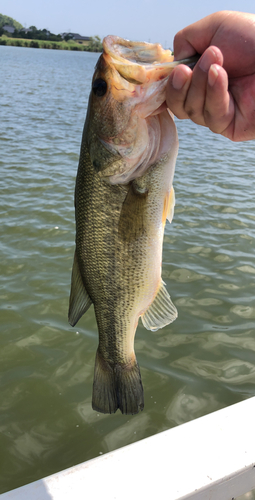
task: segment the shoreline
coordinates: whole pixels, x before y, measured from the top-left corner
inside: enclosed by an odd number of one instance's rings
[[[64,41],[65,40],[59,42],[55,41],[41,40],[31,39],[13,38],[2,35],[0,38],[0,45],[20,47],[37,48],[42,48],[52,50],[67,50],[76,51],[97,52],[101,52],[101,49],[97,48],[91,47],[91,42],[86,42],[78,43],[73,40],[69,40],[68,42]]]

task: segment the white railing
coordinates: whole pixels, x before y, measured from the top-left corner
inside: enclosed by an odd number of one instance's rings
[[[230,500],[255,488],[255,397],[145,439],[133,444],[9,492],[0,495],[0,500],[130,500],[161,500],[165,499],[172,500],[190,499],[195,500]]]

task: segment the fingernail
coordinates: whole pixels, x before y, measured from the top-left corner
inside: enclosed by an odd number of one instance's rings
[[[199,64],[200,69],[205,72],[209,72],[208,71],[210,67],[215,61],[215,55],[213,51],[209,49],[205,52],[200,61]]]
[[[211,66],[208,73],[208,82],[210,86],[213,86],[215,83],[217,79],[218,75],[219,74],[217,70],[216,65],[211,65]]]
[[[187,80],[187,75],[181,70],[176,68],[174,73],[172,81],[172,85],[175,90],[181,90],[184,86]]]

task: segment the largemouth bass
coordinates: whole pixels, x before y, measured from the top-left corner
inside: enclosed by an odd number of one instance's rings
[[[109,35],[103,42],[103,52],[96,65],[83,134],[75,193],[76,233],[76,247],[73,266],[69,310],[69,322],[73,327],[93,302],[99,333],[99,344],[96,355],[92,402],[93,410],[105,413],[113,413],[119,408],[123,414],[135,414],[144,408],[143,390],[140,373],[134,350],[134,338],[140,316],[146,329],[156,330],[176,320],[177,312],[161,278],[162,245],[166,219],[172,221],[174,206],[174,193],[172,184],[178,147],[177,131],[170,111],[166,109],[159,113],[165,100],[165,91],[167,78],[175,65],[184,61],[174,62],[170,51],[162,49],[161,45],[133,42]]]

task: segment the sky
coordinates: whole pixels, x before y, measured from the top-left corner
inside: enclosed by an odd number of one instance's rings
[[[164,48],[173,48],[173,39],[175,34],[184,27],[218,10],[235,10],[245,12],[255,13],[255,0],[174,0],[129,0],[125,2],[118,0],[10,0],[0,0],[0,13],[10,16],[26,27],[33,25],[40,29],[45,28],[56,34],[70,31],[85,36],[93,36],[97,35],[101,38],[109,34],[116,35],[132,40],[161,43]]]

